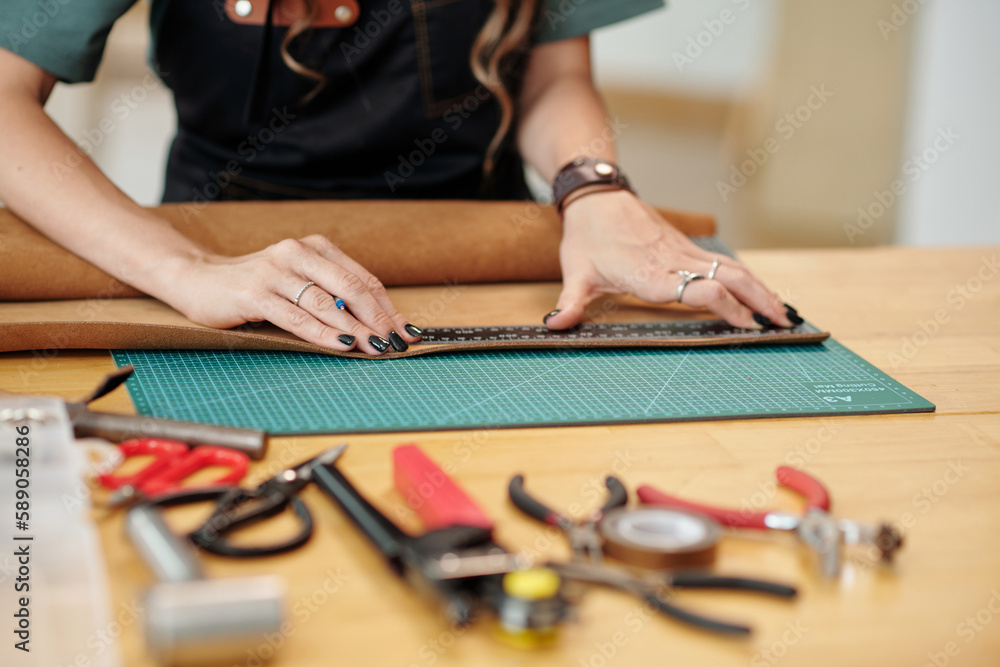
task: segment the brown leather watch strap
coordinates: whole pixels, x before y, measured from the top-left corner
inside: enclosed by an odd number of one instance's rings
[[[556,209],[561,215],[567,198],[570,194],[583,187],[590,185],[604,185],[609,186],[613,189],[620,189],[632,191],[630,184],[618,166],[604,159],[591,157],[582,157],[574,160],[563,167],[556,176],[553,182],[553,196]]]
[[[594,194],[626,190],[630,192],[632,190],[613,184],[589,184],[579,188],[571,193],[563,200],[560,213],[564,214],[568,206],[578,200],[590,195]]]

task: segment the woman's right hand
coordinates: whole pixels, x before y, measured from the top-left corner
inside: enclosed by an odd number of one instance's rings
[[[299,239],[286,239],[255,253],[237,257],[204,254],[184,261],[169,294],[158,295],[194,322],[217,328],[230,328],[249,322],[268,321],[311,343],[341,351],[355,349],[375,356],[391,350],[402,351],[420,338],[421,331],[398,312],[380,281],[326,238],[318,234]],[[345,310],[337,309],[337,299],[342,299]],[[298,305],[292,303],[302,290]],[[315,283],[303,290],[309,281]]]

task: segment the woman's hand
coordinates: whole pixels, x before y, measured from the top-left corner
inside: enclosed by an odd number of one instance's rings
[[[311,343],[342,351],[353,349],[376,355],[391,349],[402,351],[420,338],[421,331],[405,319],[395,308],[381,283],[369,272],[321,235],[312,235],[299,240],[287,239],[258,252],[239,257],[204,255],[185,261],[177,272],[176,289],[159,296],[197,323],[218,328],[229,328],[248,322],[267,320]],[[338,308],[338,299],[343,301],[344,309]]]
[[[588,304],[600,294],[631,294],[647,302],[661,304],[675,302],[682,279],[675,271],[685,270],[707,276],[716,258],[720,261],[713,280],[691,280],[684,290],[682,300],[685,305],[707,309],[735,326],[757,330],[768,324],[789,327],[802,321],[794,310],[786,306],[758,279],[739,263],[728,257],[714,255],[698,247],[649,206],[626,190],[590,194],[570,203],[564,211],[564,231],[560,251],[564,286],[555,310],[544,319],[550,329],[567,329],[579,323]]]

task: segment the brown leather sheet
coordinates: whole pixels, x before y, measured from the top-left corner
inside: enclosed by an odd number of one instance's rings
[[[0,351],[83,349],[223,349],[296,351],[353,356],[369,356],[359,353],[339,353],[307,343],[267,323],[249,324],[237,329],[219,330],[195,324],[161,302],[148,298],[96,299],[0,303]],[[556,301],[562,285],[550,282],[410,287],[389,288],[394,302],[407,317],[419,325],[452,326],[456,327],[537,324]],[[627,297],[605,297],[594,302],[588,309],[587,320],[601,322],[631,322],[706,318],[705,313],[680,306],[652,307]],[[524,343],[513,341],[500,343],[462,344],[413,344],[405,353],[391,353],[380,358],[399,358],[421,354],[530,346]],[[739,342],[725,339],[667,340],[630,341],[631,346],[668,346],[716,345]],[[766,342],[816,342],[829,336],[825,333],[810,336],[783,334],[769,336]],[[609,345],[599,341],[575,341],[574,346]]]
[[[555,305],[559,292],[558,244],[562,228],[552,208],[510,202],[284,202],[165,206],[158,209],[179,231],[216,251],[234,255],[256,251],[282,239],[321,232],[383,280],[400,310],[419,326],[475,326],[535,324]],[[303,341],[265,322],[228,330],[217,330],[195,324],[164,304],[139,293],[48,241],[7,211],[0,211],[0,300],[0,351],[83,349],[246,349],[336,353]],[[682,306],[650,307],[626,297],[600,299],[588,308],[588,320],[622,322],[705,317]],[[526,346],[518,342],[472,344],[417,344],[395,357],[450,351]],[[706,216],[665,211],[667,217],[689,234],[714,234],[714,221]],[[637,345],[692,346],[691,340],[649,340]],[[723,344],[735,341],[709,338],[697,344]],[[577,341],[577,347],[608,343]],[[784,342],[785,336],[773,336],[770,342]],[[799,335],[787,339],[805,342]]]

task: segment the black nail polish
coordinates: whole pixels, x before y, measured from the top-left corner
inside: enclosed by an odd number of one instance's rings
[[[371,335],[368,340],[371,345],[379,352],[384,352],[388,349],[390,345],[388,341],[376,335]]]
[[[418,337],[422,336],[422,330],[418,327],[412,324],[407,324],[403,325],[405,330],[410,336]]]
[[[804,323],[804,319],[798,315],[797,311],[793,308],[786,305],[786,317],[791,321],[793,325],[799,325]]]
[[[347,334],[342,334],[338,336],[338,340],[343,344],[348,346],[353,345],[356,339],[355,337]]]
[[[398,333],[394,331],[389,331],[388,338],[389,342],[395,351],[401,352],[408,349],[408,343],[400,337]]]
[[[552,311],[543,317],[543,324],[546,324],[548,319],[560,313],[562,311],[558,309]]]
[[[758,313],[753,313],[753,320],[762,326],[767,327],[774,327],[773,323],[770,319],[763,315]]]
[[[786,308],[786,310],[796,314],[798,314],[798,313],[797,309],[790,305],[786,303],[782,303]]]

